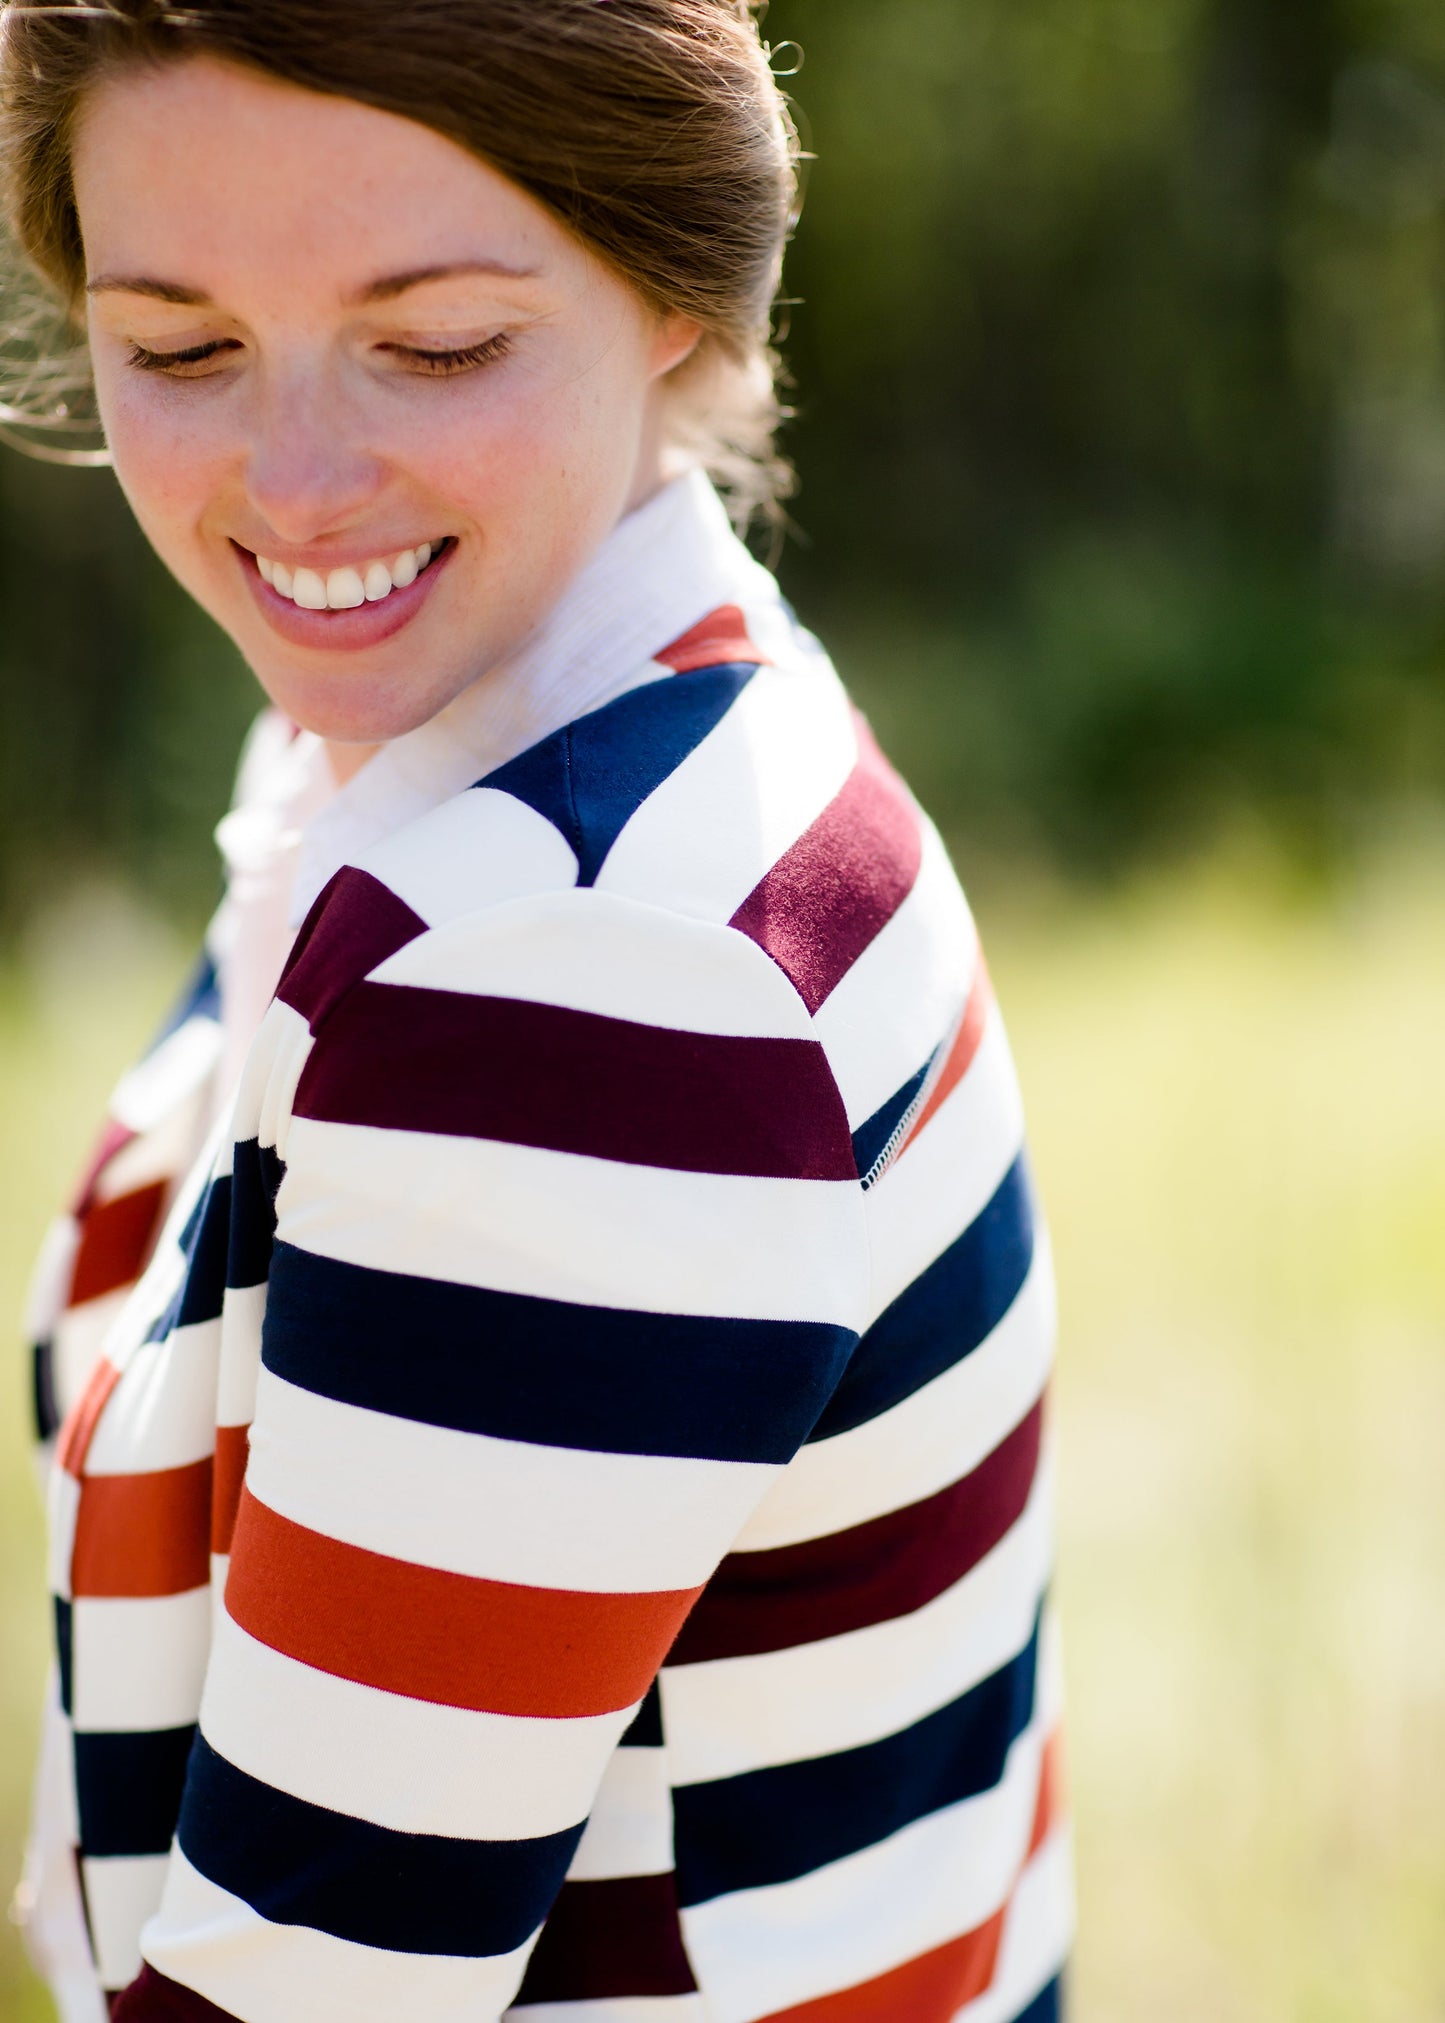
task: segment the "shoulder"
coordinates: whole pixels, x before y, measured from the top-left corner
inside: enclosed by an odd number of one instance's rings
[[[960,901],[938,905],[952,883],[934,835],[911,796],[881,754],[821,649],[780,604],[719,608],[657,657],[657,676],[565,727],[360,857],[332,880],[300,934],[281,993],[314,1027],[350,988],[375,975],[428,987],[525,995],[539,985],[531,973],[586,972],[622,1014],[695,1026],[688,1002],[710,998],[724,1023],[735,998],[743,1028],[812,1034],[812,1020],[902,911],[926,915],[926,942],[966,937]],[[893,942],[918,943],[917,922]]]

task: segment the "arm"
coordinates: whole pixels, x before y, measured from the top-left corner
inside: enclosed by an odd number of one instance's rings
[[[152,1971],[121,2000],[122,2023],[223,2013],[263,2023],[500,2017],[568,1868],[603,1770],[700,1589],[826,1404],[854,1344],[866,1297],[861,1202],[842,1105],[799,999],[771,961],[743,937],[592,892],[560,892],[429,931],[348,991],[318,1025],[274,1134],[282,1165],[249,1466],[165,1901],[143,1940]]]

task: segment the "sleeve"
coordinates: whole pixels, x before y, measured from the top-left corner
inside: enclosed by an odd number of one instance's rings
[[[279,1186],[247,1470],[163,1907],[142,1939],[148,1968],[118,2006],[121,2023],[176,2016],[303,2023],[491,2023],[513,2002],[537,1934],[566,1876],[605,1767],[709,1575],[821,1414],[855,1345],[868,1293],[861,1196],[843,1104],[801,1001],[773,962],[745,937],[593,891],[567,891],[429,930],[346,991],[294,1050],[289,1101],[270,1091]]]

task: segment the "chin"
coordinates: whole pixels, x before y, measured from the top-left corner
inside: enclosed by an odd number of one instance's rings
[[[422,691],[398,674],[368,676],[359,670],[325,675],[303,674],[293,668],[256,670],[260,682],[274,704],[299,727],[329,741],[341,744],[373,745],[393,741],[429,721],[470,683],[464,678],[443,686],[433,682]]]

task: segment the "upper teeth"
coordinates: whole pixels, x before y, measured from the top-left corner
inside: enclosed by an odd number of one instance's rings
[[[264,581],[303,610],[344,610],[384,599],[395,588],[408,587],[432,559],[436,545],[427,542],[384,559],[377,559],[360,568],[343,566],[324,574],[304,567],[293,570],[258,553],[255,562]]]

